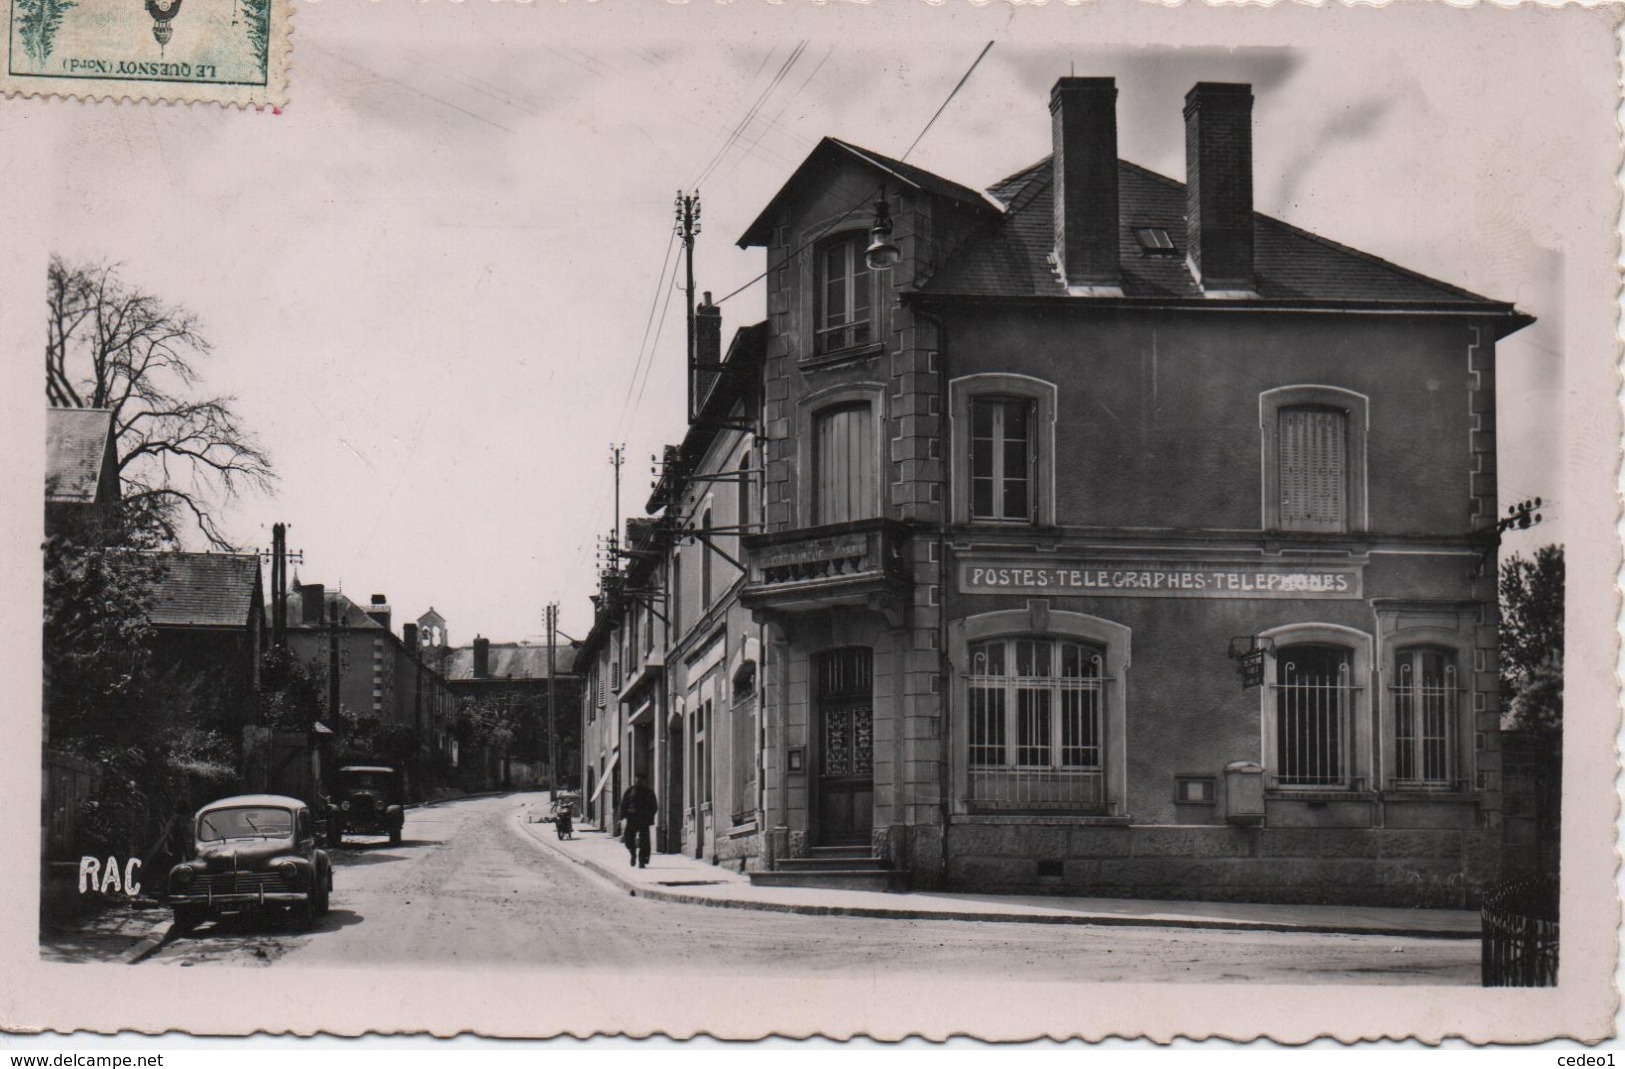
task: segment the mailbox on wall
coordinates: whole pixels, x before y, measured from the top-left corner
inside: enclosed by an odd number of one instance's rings
[[[1225,787],[1225,817],[1228,822],[1238,824],[1261,824],[1265,815],[1263,780],[1264,768],[1256,762],[1239,761],[1228,764],[1224,769]]]

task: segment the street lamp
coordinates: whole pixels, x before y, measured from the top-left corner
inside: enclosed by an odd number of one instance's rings
[[[897,264],[901,257],[900,250],[890,240],[892,233],[892,223],[889,212],[889,205],[883,190],[880,197],[875,203],[875,215],[874,224],[870,231],[871,242],[865,252],[865,261],[870,270],[877,271],[889,270]]]

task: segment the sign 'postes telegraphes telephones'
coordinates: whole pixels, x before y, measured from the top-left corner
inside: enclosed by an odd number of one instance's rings
[[[1138,561],[1126,560],[1074,562],[1060,561],[1029,562],[969,560],[959,564],[959,589],[965,593],[1137,597],[1285,599],[1318,598],[1355,599],[1362,598],[1362,565],[1285,562]]]

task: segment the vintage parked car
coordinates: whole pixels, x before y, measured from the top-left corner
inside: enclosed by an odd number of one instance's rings
[[[399,773],[389,766],[345,766],[338,769],[335,795],[328,806],[328,843],[332,846],[340,845],[345,834],[388,835],[391,846],[401,844],[404,823],[403,792]]]
[[[221,914],[275,909],[292,912],[309,927],[328,911],[333,875],[328,855],[318,847],[314,820],[307,803],[291,797],[264,794],[227,797],[202,807],[194,817],[191,857],[170,869],[166,892],[177,924],[184,928]]]

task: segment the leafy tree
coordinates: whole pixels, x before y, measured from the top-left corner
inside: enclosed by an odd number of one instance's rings
[[[150,499],[138,499],[102,512],[84,511],[84,515],[60,526],[44,545],[44,666],[48,682],[46,709],[53,739],[90,738],[124,741],[138,741],[142,728],[127,712],[143,699],[152,680],[153,630],[148,620],[152,594],[161,564],[154,552],[168,544]]]
[[[1500,685],[1510,710],[1512,727],[1544,735],[1562,734],[1562,674],[1564,643],[1564,593],[1565,571],[1563,546],[1549,545],[1538,549],[1531,560],[1514,554],[1500,568],[1501,635],[1500,640]]]
[[[103,769],[98,787],[81,814],[81,828],[89,846],[149,860],[170,854],[187,812],[236,781],[236,752],[223,727],[229,700],[214,677],[159,664],[154,655],[155,633],[148,620],[152,594],[164,563],[158,551],[171,546],[153,500],[137,498],[100,513],[92,511],[56,526],[46,544],[43,636],[49,744],[93,761]]]
[[[263,723],[275,730],[302,732],[312,731],[321,714],[324,701],[322,687],[307,664],[291,654],[285,647],[272,647],[263,657],[261,663],[261,706]]]
[[[113,265],[71,265],[54,256],[48,270],[48,326],[45,356],[47,401],[53,406],[104,408],[113,411],[121,480],[128,500],[151,501],[167,536],[175,537],[183,527],[195,526],[215,549],[232,549],[219,527],[216,509],[222,499],[231,499],[245,489],[268,490],[274,478],[271,460],[241,424],[231,396],[197,396],[201,364],[213,351],[194,315],[126,284]]]

